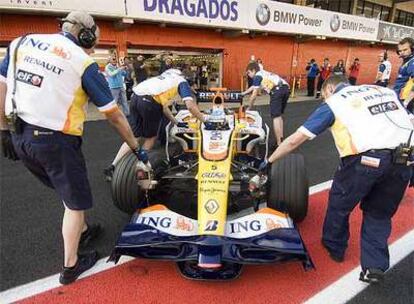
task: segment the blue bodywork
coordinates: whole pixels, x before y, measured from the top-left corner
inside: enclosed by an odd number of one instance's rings
[[[306,270],[315,268],[296,228],[283,228],[271,230],[258,236],[242,239],[238,239],[226,237],[201,235],[193,236],[177,236],[171,235],[144,224],[129,223],[124,229],[109,259],[116,263],[122,255],[152,259],[171,260],[176,262],[182,274],[191,279],[223,280],[237,277],[241,271],[241,264],[252,264],[277,263],[291,261],[301,262]],[[204,261],[215,261],[223,267],[212,269],[205,269],[196,265]]]

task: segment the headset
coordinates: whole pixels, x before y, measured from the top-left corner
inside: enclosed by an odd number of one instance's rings
[[[408,41],[405,42],[408,42],[410,46],[412,54],[414,53],[414,39],[410,37],[403,38]],[[396,52],[400,57],[400,51],[398,49],[398,45],[397,48]]]
[[[86,49],[90,49],[96,44],[97,36],[96,38],[96,33],[97,27],[95,23],[89,28],[82,24],[83,23],[76,22],[66,19],[59,19],[60,23],[59,25],[61,29],[63,25],[66,22],[70,23],[74,25],[79,25],[82,27],[79,32],[77,38],[80,46]]]

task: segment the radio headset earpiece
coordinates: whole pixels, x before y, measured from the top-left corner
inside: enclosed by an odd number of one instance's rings
[[[60,28],[62,28],[63,24],[66,22],[76,25],[76,24],[81,26],[81,28],[79,32],[77,37],[79,45],[84,48],[87,49],[91,49],[96,43],[97,38],[96,36],[96,32],[97,28],[95,23],[93,26],[89,28],[80,23],[66,19],[60,19]]]

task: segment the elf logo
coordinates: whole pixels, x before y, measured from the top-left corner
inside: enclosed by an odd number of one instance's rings
[[[16,80],[33,86],[40,87],[41,87],[43,80],[43,76],[36,74],[23,70],[19,69],[17,72],[16,76]]]
[[[394,101],[388,101],[390,102],[386,102],[375,105],[368,107],[368,109],[372,115],[375,115],[388,112],[395,111],[399,109],[397,105]]]
[[[206,231],[216,231],[218,227],[218,221],[216,220],[210,220],[206,223],[205,230]]]

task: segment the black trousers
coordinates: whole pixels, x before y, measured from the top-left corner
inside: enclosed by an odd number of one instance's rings
[[[315,84],[315,77],[307,77],[307,96],[314,96]]]
[[[349,79],[348,79],[350,84],[352,85],[356,85],[356,83],[357,79],[354,77],[349,77]]]

